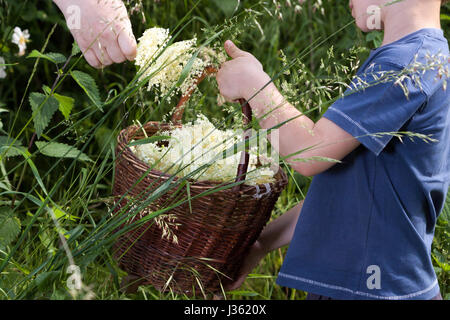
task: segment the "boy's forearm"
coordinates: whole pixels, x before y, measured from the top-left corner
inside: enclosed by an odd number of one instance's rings
[[[272,82],[259,91],[257,89],[249,90],[245,93],[245,99],[250,100],[250,104],[261,126],[265,128],[270,128],[280,123],[293,117],[298,117],[294,120],[299,123],[307,130],[313,129],[315,123],[285,100],[285,99],[273,83]],[[268,76],[266,79],[270,79]]]
[[[276,219],[271,222],[266,226],[258,239],[258,243],[261,249],[265,254],[289,244],[293,236],[295,228],[303,204],[303,200],[300,203]]]
[[[309,147],[317,143],[318,137],[314,133],[315,123],[285,100],[274,84],[271,83],[255,96],[254,95],[255,91],[246,93],[245,99],[250,100],[250,104],[255,115],[258,119],[260,124],[263,129],[269,129],[285,121],[289,121],[278,129],[280,138],[278,142],[280,156],[287,156]],[[286,160],[293,168],[299,171],[300,162],[291,160],[305,156],[303,154],[292,157]]]

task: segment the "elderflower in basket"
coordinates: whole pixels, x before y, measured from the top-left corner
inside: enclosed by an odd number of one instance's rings
[[[186,176],[202,167],[206,169],[200,169],[197,175],[197,181],[205,181],[228,182],[233,180],[236,176],[237,169],[240,161],[240,153],[236,153],[229,156],[217,159],[217,155],[223,155],[224,151],[228,150],[238,143],[241,137],[236,131],[231,129],[223,130],[216,129],[212,123],[204,115],[200,115],[196,121],[192,124],[186,124],[182,127],[167,131],[160,132],[160,136],[170,136],[168,146],[160,145],[156,142],[133,146],[131,148],[138,158],[149,165],[155,164],[155,169],[171,174],[175,174],[180,177]],[[250,185],[254,185],[273,182],[275,173],[271,168],[263,166],[257,167],[258,161],[257,150],[256,146],[249,149],[250,157],[246,183]],[[268,162],[265,157],[259,156],[260,164],[264,161]]]

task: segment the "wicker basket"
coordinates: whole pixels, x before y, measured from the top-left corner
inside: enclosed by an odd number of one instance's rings
[[[161,291],[172,290],[176,293],[191,295],[201,292],[217,293],[225,285],[235,278],[247,251],[257,238],[268,221],[277,199],[287,183],[287,176],[280,168],[275,177],[275,182],[254,186],[241,183],[231,188],[224,189],[200,196],[197,195],[224,185],[213,181],[190,181],[189,187],[190,203],[186,201],[164,213],[176,216],[176,222],[179,226],[171,230],[178,240],[177,244],[163,235],[161,227],[152,220],[137,228],[127,232],[119,238],[114,247],[114,255],[119,261],[120,267],[130,275],[140,279],[138,284],[150,284]],[[115,213],[127,206],[130,197],[139,202],[169,179],[173,179],[171,183],[176,183],[178,179],[156,170],[151,170],[147,164],[138,159],[127,145],[133,139],[137,140],[145,137],[142,128],[149,137],[161,129],[168,130],[180,125],[184,102],[190,97],[191,91],[181,99],[172,118],[173,124],[150,122],[140,127],[132,126],[122,130],[118,137],[118,144],[116,150],[116,164],[113,191],[116,201]],[[166,207],[175,201],[188,198],[188,191],[186,185],[182,188],[174,187],[157,199],[149,204],[147,209],[152,212]],[[249,158],[247,152],[242,152],[243,161],[239,165],[236,182],[244,180]],[[248,104],[242,102],[245,124],[251,117],[251,110]],[[213,70],[206,70],[200,81]],[[140,219],[146,212],[136,215],[134,219]]]

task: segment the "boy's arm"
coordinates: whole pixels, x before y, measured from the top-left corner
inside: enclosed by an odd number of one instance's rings
[[[133,34],[131,25],[126,8],[121,0],[53,0],[65,16],[68,27],[88,63],[92,66],[98,68],[109,65],[113,63],[118,63],[135,58],[137,45]]]
[[[271,128],[284,121],[294,118],[279,128],[280,141],[278,141],[280,155],[287,156],[302,150],[309,149],[287,159],[288,163],[298,172],[306,176],[312,176],[322,172],[333,166],[336,162],[324,161],[295,161],[298,159],[316,157],[323,157],[340,160],[359,146],[360,142],[351,135],[326,118],[322,118],[316,123],[303,114],[285,100],[272,82],[255,96],[259,89],[263,88],[271,79],[263,70],[259,61],[250,54],[237,48],[230,40],[225,43],[226,52],[234,59],[223,64],[217,75],[217,79],[221,93],[227,100],[232,101],[242,98],[249,100],[250,105],[262,128]]]
[[[263,251],[264,255],[272,251],[287,245],[291,242],[297,222],[299,216],[303,205],[303,200],[301,202],[286,212],[276,219],[271,222],[264,228],[257,241],[260,248]]]
[[[294,159],[314,159],[311,157],[323,157],[338,160],[342,159],[353,150],[360,145],[358,140],[331,121],[323,117],[315,123],[310,119],[299,111],[285,100],[272,82],[249,102],[256,116],[261,119],[259,122],[262,128],[268,129],[277,125],[282,122],[289,121],[279,128],[279,152],[283,157],[311,147],[313,147],[287,159],[287,161],[294,169],[303,175],[308,176],[313,176],[327,170],[337,162],[311,160],[304,162],[297,161]],[[253,94],[247,94],[244,99],[250,99]]]
[[[300,203],[286,212],[276,219],[271,222],[265,227],[255,243],[251,246],[249,251],[244,260],[236,280],[225,289],[229,290],[234,290],[240,287],[248,275],[260,262],[267,254],[290,243],[294,233],[298,218],[300,214],[303,203],[303,200]]]

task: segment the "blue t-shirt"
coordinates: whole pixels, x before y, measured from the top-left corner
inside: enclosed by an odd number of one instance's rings
[[[291,242],[277,280],[277,284],[338,299],[430,299],[439,293],[439,287],[431,259],[431,247],[437,218],[442,210],[450,182],[450,89],[445,90],[445,70],[449,71],[449,52],[448,43],[440,29],[427,28],[420,30],[392,43],[372,51],[367,61],[361,66],[346,93],[325,112],[324,116],[358,139],[362,144],[330,169],[314,177],[307,195]],[[424,142],[423,137],[410,138],[403,134],[402,141],[392,135],[397,132],[431,135],[436,142]]]

